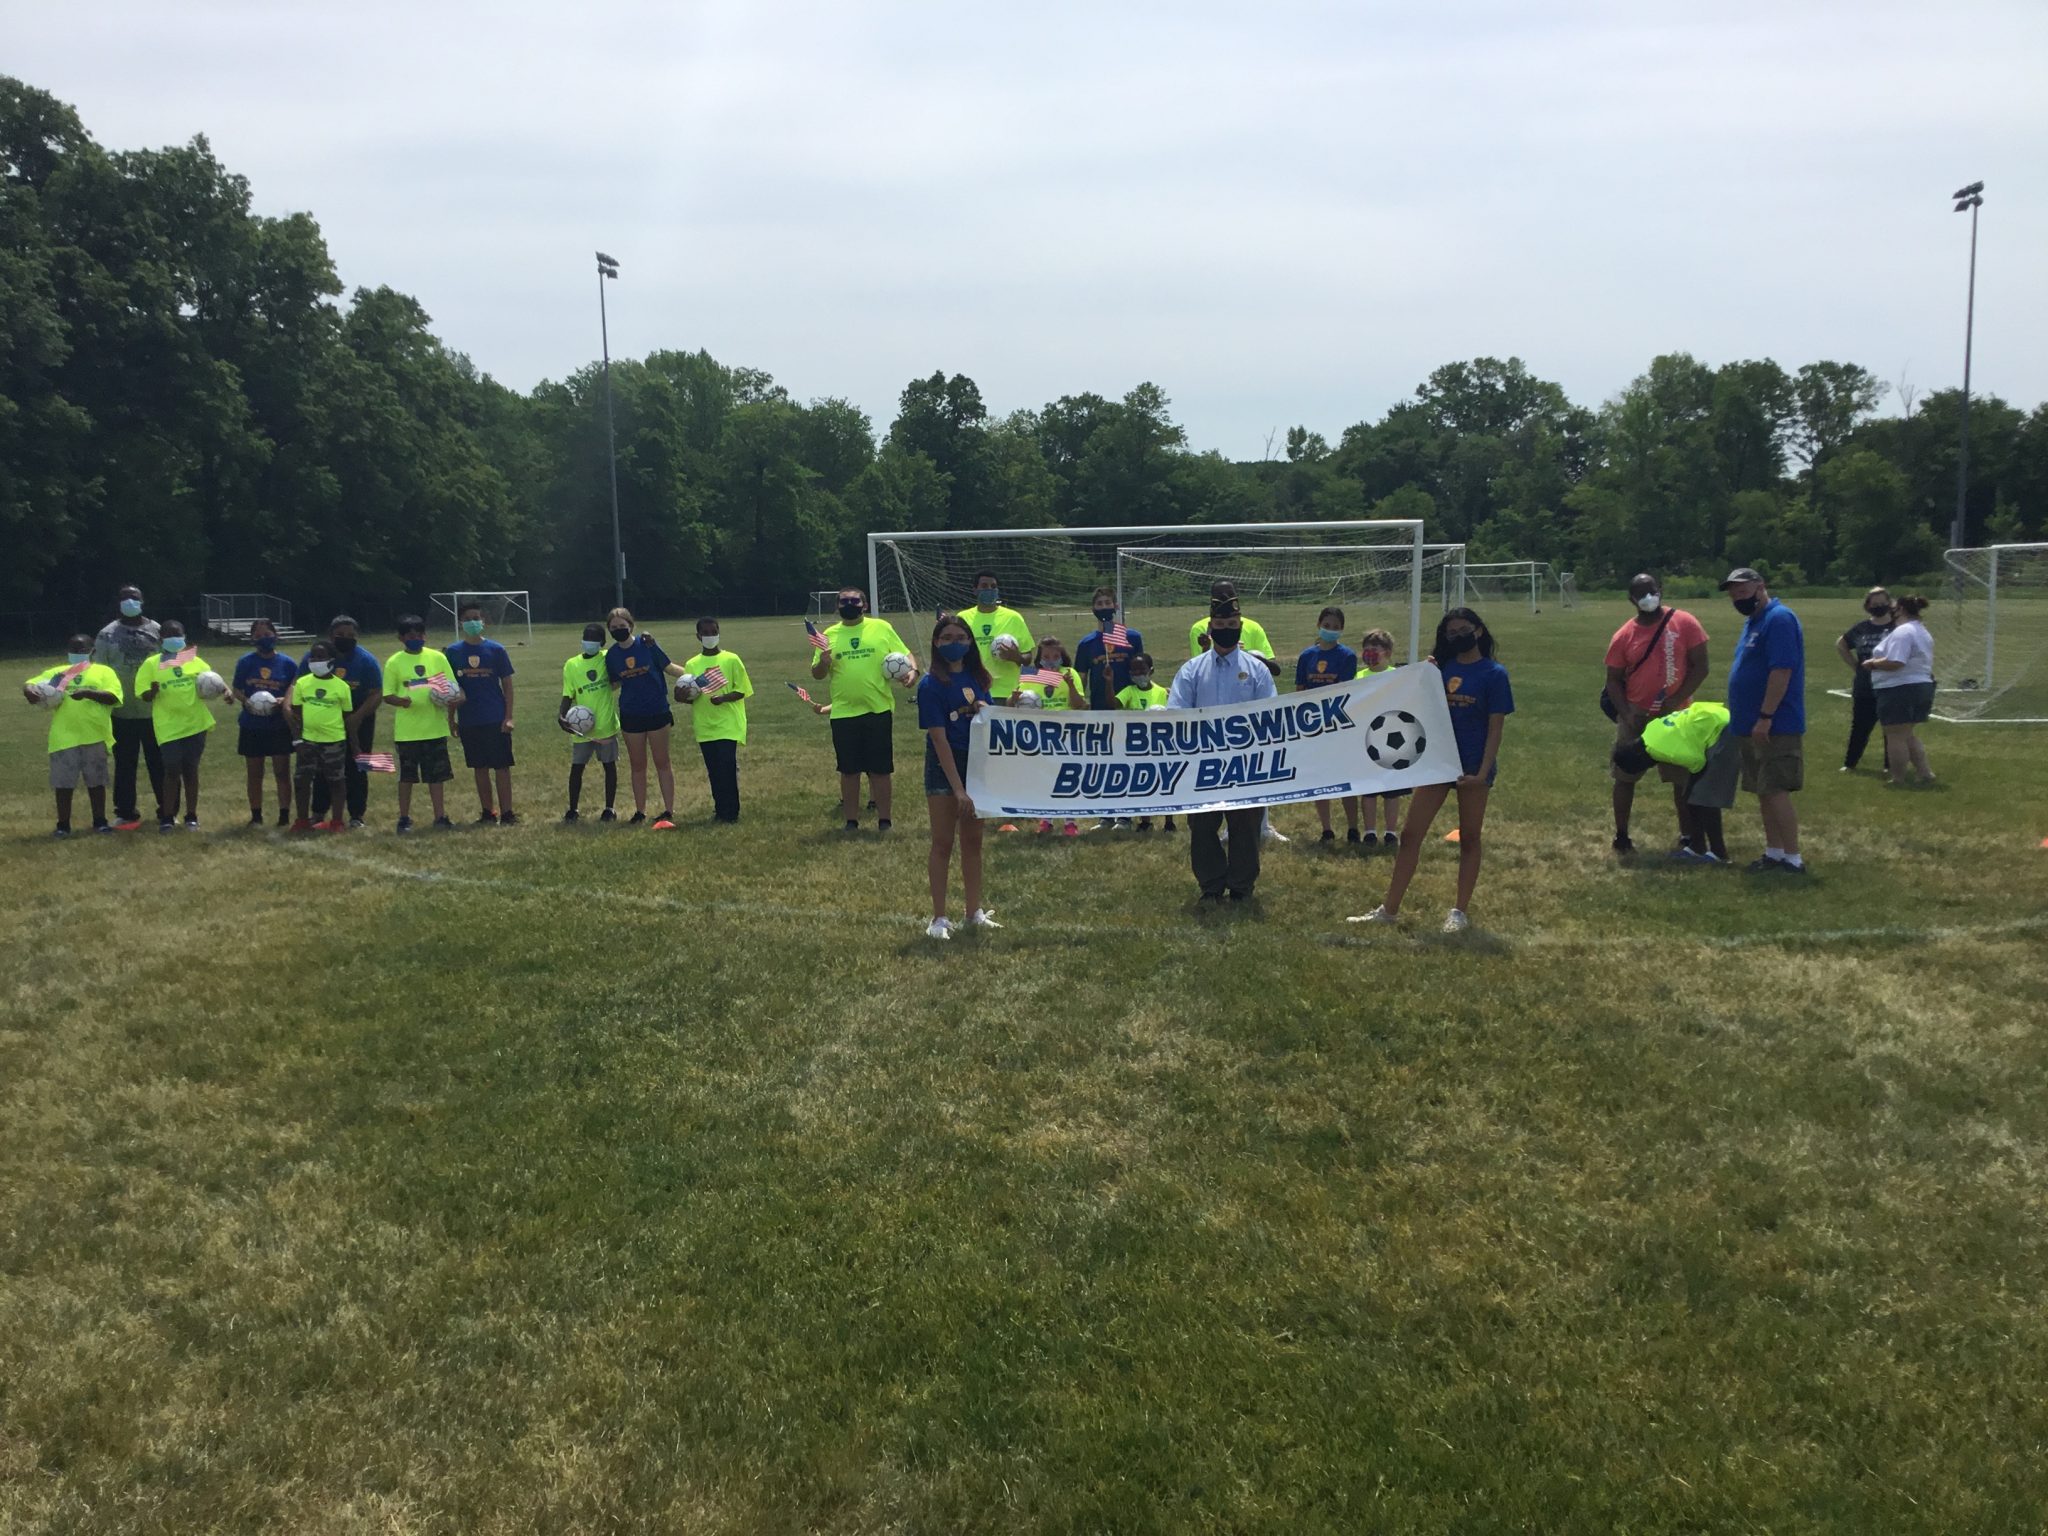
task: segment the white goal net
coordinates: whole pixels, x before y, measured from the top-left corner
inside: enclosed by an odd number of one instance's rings
[[[1370,580],[1384,604],[1374,620],[1393,631],[1412,657],[1418,653],[1428,556],[1419,519],[1295,523],[1142,526],[1103,528],[876,533],[868,536],[870,600],[880,615],[908,614],[927,621],[941,608],[958,610],[972,605],[975,577],[984,570],[996,575],[1005,605],[1025,613],[1034,634],[1057,634],[1071,646],[1095,625],[1091,608],[1097,587],[1117,591],[1120,568],[1139,557],[1154,560],[1155,582],[1126,582],[1122,621],[1146,633],[1147,650],[1164,663],[1184,655],[1189,625],[1207,614],[1210,581],[1203,555],[1180,555],[1180,549],[1262,548],[1303,574],[1261,594],[1239,586],[1244,611],[1262,623],[1277,650],[1313,643],[1318,612],[1340,570],[1393,572]]]
[[[487,626],[486,634],[505,644],[530,644],[532,640],[532,620],[529,591],[447,592],[430,594],[431,612],[427,615],[431,631],[444,631],[452,637],[460,638],[460,613],[463,607],[473,603],[480,607]]]
[[[1938,594],[1926,620],[1935,641],[1936,717],[1952,723],[2048,723],[2048,542],[1951,549],[1945,555],[1950,590]]]
[[[1465,585],[1464,605],[1492,602],[1527,602],[1531,613],[1540,613],[1545,599],[1554,590],[1561,591],[1559,579],[1547,561],[1514,561],[1510,562],[1467,562],[1464,567]],[[1575,588],[1572,601],[1564,606],[1575,606]]]

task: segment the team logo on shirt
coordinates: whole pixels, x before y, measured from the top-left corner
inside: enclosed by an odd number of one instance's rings
[[[975,702],[975,694],[972,686],[967,686],[962,688],[962,696],[964,701],[968,703]]]
[[[477,668],[480,664],[480,657],[473,654],[467,658],[467,665],[471,668]]]
[[[1462,675],[1453,675],[1447,679],[1445,684],[1447,693],[1457,692],[1462,686]]]
[[[637,657],[627,656],[625,665],[628,671],[632,670],[637,667]]]
[[[263,680],[269,680],[272,675],[271,669],[267,666],[259,668],[258,677]]]
[[[1315,669],[1318,674],[1322,674],[1328,672],[1328,664],[1327,660],[1318,660]]]
[[[587,679],[594,683],[599,675],[595,669],[591,669],[586,672]]]

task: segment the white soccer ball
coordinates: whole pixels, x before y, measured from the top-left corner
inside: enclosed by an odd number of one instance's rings
[[[1397,771],[1413,766],[1421,757],[1426,747],[1426,737],[1419,720],[1409,712],[1396,710],[1377,715],[1369,722],[1366,738],[1366,751],[1372,762],[1383,769]]]
[[[465,696],[453,679],[441,674],[435,674],[428,682],[428,689],[435,702],[444,706],[458,706],[464,702]]]
[[[909,656],[900,652],[892,652],[885,656],[882,664],[885,676],[891,681],[898,684],[907,684],[916,674],[915,664]]]
[[[1163,703],[1147,705],[1145,712],[1165,711],[1169,709],[1169,705]]]
[[[1034,709],[1041,709],[1045,706],[1041,693],[1028,689],[1019,690],[1009,702],[1011,707]]]
[[[1022,657],[1022,651],[1019,643],[1015,637],[1006,634],[996,636],[991,643],[990,650],[995,657],[1007,661],[1019,661]]]
[[[208,670],[201,673],[195,683],[195,691],[201,699],[217,700],[225,696],[228,691],[228,685],[216,671]]]
[[[54,709],[60,706],[67,696],[67,691],[51,683],[38,683],[31,686],[38,702],[45,707]]]
[[[275,712],[279,702],[275,694],[261,689],[248,694],[246,701],[246,707],[250,713],[259,716],[267,716]]]
[[[574,705],[565,713],[564,720],[572,733],[577,736],[587,736],[594,727],[596,722],[594,711],[583,705]]]
[[[702,694],[703,690],[696,677],[685,673],[675,679],[673,692],[676,701],[687,704],[693,704]]]

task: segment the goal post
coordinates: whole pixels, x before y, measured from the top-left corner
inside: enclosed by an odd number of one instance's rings
[[[1950,590],[1935,602],[1928,627],[1935,638],[1936,695],[1933,716],[1947,723],[2048,724],[2048,543],[2015,543],[1948,549],[1944,555]]]
[[[1351,628],[1376,627],[1375,606],[1393,602],[1405,608],[1412,593],[1408,570],[1414,558],[1412,544],[1177,545],[1124,545],[1117,550],[1116,593],[1120,609],[1204,602],[1214,580],[1230,579],[1245,604],[1330,605],[1345,608]],[[1465,545],[1433,542],[1423,544],[1423,605],[1442,613],[1457,604],[1461,593]]]
[[[1425,570],[1424,527],[1418,518],[1349,521],[1148,525],[1077,528],[925,530],[868,534],[869,598],[876,613],[928,616],[940,608],[960,608],[970,602],[976,571],[994,571],[1008,606],[1032,608],[1048,618],[1092,627],[1091,598],[1097,586],[1115,590],[1119,550],[1137,548],[1161,551],[1192,545],[1372,545],[1387,550],[1409,580],[1406,604],[1411,654],[1417,654]]]
[[[1548,562],[1524,560],[1516,561],[1466,563],[1465,568],[1467,602],[1489,600],[1520,601],[1525,595],[1532,613],[1540,613],[1543,599],[1549,589],[1560,584]]]
[[[444,626],[452,637],[460,638],[460,611],[465,606],[475,602],[482,610],[488,632],[500,632],[495,636],[504,644],[508,633],[516,636],[514,642],[523,645],[531,644],[533,635],[530,595],[526,590],[511,591],[457,591],[430,594],[429,626],[437,630]]]
[[[826,619],[836,616],[839,588],[813,590],[810,595],[807,617],[813,620]]]

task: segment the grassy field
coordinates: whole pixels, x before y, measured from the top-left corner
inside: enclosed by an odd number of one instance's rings
[[[1454,850],[1432,848],[1400,934],[1346,927],[1380,897],[1390,861],[1315,846],[1310,810],[1284,812],[1256,911],[1196,917],[1182,839],[992,837],[988,883],[1005,930],[983,942],[924,940],[924,825],[911,722],[900,714],[898,830],[841,833],[826,731],[780,684],[803,664],[794,621],[728,623],[758,682],[738,827],[713,827],[695,747],[680,733],[681,831],[559,826],[566,740],[542,724],[570,631],[520,651],[522,827],[395,839],[392,780],[373,781],[370,832],[301,842],[250,829],[228,731],[206,758],[205,834],[49,841],[39,712],[0,713],[0,910],[11,938],[0,1005],[0,1528],[9,1532],[2028,1531],[2048,1508],[2048,1034],[2048,827],[2034,730],[1932,727],[1933,791],[1835,773],[1848,705],[1821,695],[1851,602],[1803,603],[1813,664],[1805,882],[1611,859],[1598,683],[1605,636],[1626,611],[1612,595],[1570,612],[1492,614],[1516,688],[1472,936],[1438,937]],[[1637,841],[1663,847],[1671,813],[1646,790]],[[1702,602],[1722,676],[1735,617]],[[1735,851],[1758,851],[1752,801],[1729,816]]]

